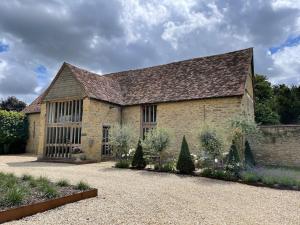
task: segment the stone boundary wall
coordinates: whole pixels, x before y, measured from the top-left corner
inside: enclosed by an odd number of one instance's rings
[[[258,165],[272,165],[281,166],[296,167],[300,167],[300,125],[272,125],[268,126],[260,126],[263,136],[260,141],[261,142],[250,141],[251,147],[255,158]]]

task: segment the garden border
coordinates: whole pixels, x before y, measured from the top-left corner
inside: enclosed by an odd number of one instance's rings
[[[92,189],[90,190],[89,190],[62,197],[36,203],[23,206],[10,209],[3,211],[0,212],[0,223],[2,223],[20,219],[24,217],[30,216],[39,213],[44,212],[48,210],[62,206],[66,204],[71,203],[90,198],[98,196],[98,190],[96,189]]]
[[[282,190],[295,191],[299,192],[300,190],[300,188],[296,187],[292,187],[281,185],[273,184],[275,185],[268,185],[261,182],[247,182],[240,179],[236,180],[229,180],[218,178],[206,176],[201,176],[201,174],[194,171],[192,174],[182,174],[178,172],[171,172],[154,170],[149,168],[141,169],[136,169],[131,167],[127,168],[118,168],[114,167],[112,168],[121,169],[127,169],[139,171],[143,171],[157,173],[164,173],[173,174],[181,176],[200,177],[209,179],[223,181],[227,182],[238,183],[250,186],[258,187],[262,187],[269,188],[277,190]]]

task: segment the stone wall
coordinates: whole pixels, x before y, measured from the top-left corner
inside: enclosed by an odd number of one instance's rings
[[[254,154],[256,160],[258,164],[263,165],[272,165],[285,166],[300,167],[300,125],[279,125],[277,126],[261,126],[260,128],[263,133],[263,137],[261,141],[257,142],[251,141],[251,147]]]
[[[102,128],[105,124],[110,126],[116,123],[120,123],[120,107],[107,103],[86,98],[85,98],[83,102],[83,107],[82,130],[82,139],[81,137],[82,145],[82,149],[86,152],[87,158],[100,161],[101,159],[102,134]]]
[[[171,134],[171,143],[167,151],[176,156],[179,152],[183,136],[185,135],[191,152],[193,153],[197,153],[199,148],[199,139],[198,137],[201,129],[206,125],[221,130],[224,135],[224,139],[227,139],[226,132],[226,127],[228,127],[230,119],[233,119],[242,113],[241,97],[229,97],[227,98],[222,98],[187,101],[158,104],[157,111],[157,126],[165,128],[169,130]]]
[[[43,158],[44,154],[44,149],[46,129],[46,103],[42,103],[41,106],[41,110],[39,120],[40,118],[40,125],[38,139],[39,137],[38,146],[38,150],[37,152],[38,158]]]
[[[26,152],[28,153],[37,154],[38,150],[39,139],[40,123],[40,113],[37,113],[33,114],[29,114],[27,115],[29,127],[28,126],[29,131],[29,135],[27,141],[26,148]]]

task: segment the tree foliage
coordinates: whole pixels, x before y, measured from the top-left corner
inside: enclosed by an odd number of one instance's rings
[[[216,130],[212,129],[207,127],[202,130],[199,137],[200,138],[200,142],[202,149],[211,160],[214,160],[215,158],[219,158],[222,152],[223,144],[222,140],[217,133]]]
[[[139,140],[138,143],[137,147],[132,160],[132,167],[136,168],[137,169],[144,169],[146,166],[146,162],[144,158],[144,156],[143,149],[141,144],[141,140]]]
[[[157,156],[159,159],[159,168],[161,168],[162,162],[162,156],[164,151],[168,146],[170,142],[169,136],[169,132],[166,130],[162,128],[155,128],[153,129],[152,129],[146,133],[145,138],[142,143],[143,148],[147,151],[148,156]]]
[[[254,88],[255,98],[255,117],[257,123],[266,124],[279,124],[277,123],[287,124],[300,123],[300,86],[292,86],[290,87],[284,84],[281,84],[273,86],[271,84],[267,79],[266,76],[260,75],[255,75],[255,84]]]
[[[295,86],[289,87],[283,84],[282,85],[278,85],[274,86],[274,94],[276,97],[276,109],[278,113],[280,116],[280,122],[284,124],[288,124],[299,123],[300,121],[299,119],[300,115],[300,86],[298,87]]]
[[[17,99],[16,97],[12,96],[10,98],[9,96],[6,100],[2,100],[0,103],[0,109],[10,111],[15,111],[19,112],[23,110],[26,106],[26,102],[25,104],[24,102]]]
[[[246,165],[251,166],[255,166],[256,163],[255,162],[254,156],[251,149],[250,145],[248,141],[246,141],[245,144],[245,161]]]
[[[177,163],[176,167],[179,172],[185,174],[191,174],[195,169],[194,163],[193,163],[189,149],[185,136],[184,135],[182,142],[181,149]]]
[[[131,126],[127,124],[123,124],[122,126],[119,124],[114,124],[111,129],[109,133],[109,142],[116,154],[117,159],[126,158],[127,158],[128,154],[130,148],[132,148],[136,139],[134,134],[132,130],[133,130]]]
[[[235,166],[240,163],[240,158],[237,148],[235,144],[232,144],[229,151],[227,158],[227,164],[230,165]]]
[[[1,153],[5,147],[5,151],[8,151],[21,152],[25,145],[25,143],[28,137],[28,123],[27,119],[25,115],[21,113],[11,111],[11,112],[4,110],[0,110],[0,147]],[[20,149],[11,149],[15,147]]]

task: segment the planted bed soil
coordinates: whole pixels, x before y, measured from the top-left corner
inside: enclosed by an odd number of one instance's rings
[[[72,195],[85,191],[92,190],[86,183],[81,183],[81,187],[78,183],[76,186],[69,184],[69,182],[65,180],[60,184],[52,182],[45,177],[34,178],[31,176],[27,175],[20,177],[16,177],[15,175],[11,174],[0,173],[0,213],[7,210],[46,201]]]
[[[36,188],[31,189],[30,194],[26,195],[21,203],[13,204],[8,204],[2,203],[0,206],[0,212],[3,211],[9,210],[10,209],[19,207],[33,204],[46,201],[51,199],[68,196],[71,195],[82,192],[81,190],[76,190],[74,186],[70,186],[68,187],[62,187],[58,188],[58,194],[57,196],[52,198],[47,197],[43,194]]]

